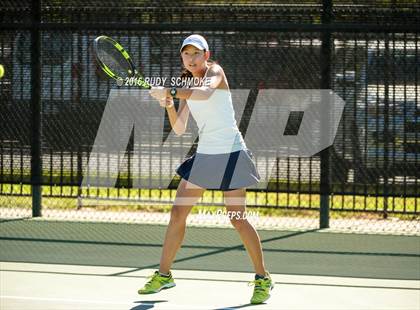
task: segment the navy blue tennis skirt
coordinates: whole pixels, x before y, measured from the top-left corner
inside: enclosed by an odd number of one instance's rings
[[[242,150],[225,154],[208,154],[196,153],[187,159],[177,168],[176,172],[184,179],[194,184],[206,189],[219,190],[228,191],[251,186],[259,182],[260,178],[256,168],[252,153],[248,150]]]

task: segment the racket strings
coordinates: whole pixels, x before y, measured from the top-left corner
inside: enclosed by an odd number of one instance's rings
[[[125,79],[129,77],[136,77],[135,81],[136,85],[143,88],[150,89],[151,87],[144,79],[142,73],[136,70],[128,54],[119,43],[106,36],[100,36],[94,40],[94,49],[97,61],[105,73],[109,76],[115,79]]]
[[[98,47],[98,56],[102,63],[106,64],[106,65],[112,72],[112,73],[121,78],[131,77],[132,73],[132,68],[128,62],[123,56],[120,51],[117,50],[115,46],[110,43],[106,42],[101,42]]]

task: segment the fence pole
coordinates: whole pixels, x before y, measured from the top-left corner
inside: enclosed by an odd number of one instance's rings
[[[321,168],[320,185],[321,196],[320,207],[320,220],[319,225],[320,229],[327,228],[329,227],[329,217],[330,183],[330,155],[329,148],[328,148],[320,152]],[[321,36],[322,43],[320,59],[321,79],[321,89],[331,89],[331,63],[332,59],[331,54],[332,49],[331,32],[329,31],[324,31]],[[327,24],[331,23],[332,19],[332,14],[333,0],[323,0],[322,23]],[[324,116],[326,119],[322,121],[322,124],[326,126],[330,123],[328,112]],[[321,128],[323,129],[330,130],[327,128]]]
[[[384,164],[383,175],[384,181],[383,188],[384,204],[383,217],[385,220],[388,216],[388,205],[389,187],[388,183],[389,173],[389,145],[391,141],[390,137],[391,131],[390,133],[389,122],[389,85],[391,78],[390,74],[391,70],[390,63],[391,58],[389,47],[389,37],[387,33],[385,33],[385,46],[384,55],[385,59],[384,78],[384,127]],[[395,152],[391,155],[395,158]],[[393,83],[395,86],[395,79]]]
[[[42,166],[41,143],[42,132],[41,123],[41,50],[41,35],[39,27],[41,20],[41,0],[32,0],[32,11],[31,45],[31,119],[31,177],[32,199],[32,217],[41,217],[42,195]]]

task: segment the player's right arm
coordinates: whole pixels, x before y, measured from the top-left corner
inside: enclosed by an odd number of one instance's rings
[[[186,100],[180,100],[180,104],[177,112],[175,108],[172,97],[167,97],[167,98],[160,100],[160,105],[167,108],[166,109],[169,117],[170,123],[176,135],[181,135],[185,133],[188,121],[189,113],[189,109]]]

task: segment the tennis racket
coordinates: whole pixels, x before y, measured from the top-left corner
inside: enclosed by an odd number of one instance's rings
[[[134,78],[136,82],[135,85],[146,89],[150,89],[151,85],[145,81],[143,75],[136,69],[130,56],[128,53],[118,42],[107,36],[102,35],[96,38],[93,43],[93,47],[96,60],[103,71],[110,77],[117,81],[117,85],[121,86],[127,78]]]

